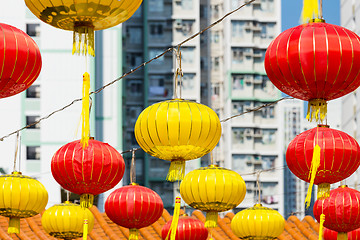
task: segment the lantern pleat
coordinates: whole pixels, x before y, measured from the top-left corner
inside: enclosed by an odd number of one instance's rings
[[[338,232],[325,228],[324,227],[324,231],[323,238],[325,240],[337,240],[338,234]],[[360,238],[360,229],[357,229],[347,233],[348,237],[348,240],[359,240]]]
[[[183,199],[186,203],[192,207],[207,212],[207,221],[204,226],[212,227],[216,227],[217,219],[217,212],[223,212],[234,208],[242,202],[246,193],[246,189],[245,182],[239,174],[231,170],[223,168],[220,168],[216,165],[209,165],[211,166],[197,169],[190,172],[186,175],[180,185],[180,192]]]
[[[21,30],[6,24],[0,23],[0,94],[0,98],[3,98],[15,95],[25,90],[30,87],[32,83],[36,80],[40,73],[42,65],[42,62],[39,48],[33,39]]]
[[[0,175],[0,215],[10,218],[8,233],[20,233],[20,218],[25,218],[34,216],[41,212],[45,207],[47,203],[48,199],[48,194],[44,186],[37,180],[27,176],[22,175],[18,172],[13,172],[12,174],[4,175]]]
[[[208,236],[208,230],[204,227],[204,223],[199,220],[193,218],[185,215],[186,216],[180,216],[178,223],[175,240],[206,240]],[[171,230],[170,227],[172,223],[172,219],[163,226],[161,234],[162,239],[165,240]]]
[[[82,201],[81,205],[91,207],[93,196],[109,190],[114,187],[119,183],[123,176],[125,168],[125,164],[123,159],[119,152],[109,145],[96,140],[90,139],[88,143],[89,145],[84,149],[79,139],[67,144],[60,148],[54,155],[51,162],[51,167],[52,173],[56,181],[65,189],[80,195],[86,194],[80,198],[84,201]]]

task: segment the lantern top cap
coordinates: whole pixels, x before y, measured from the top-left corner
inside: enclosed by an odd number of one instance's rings
[[[17,175],[22,175],[22,172],[14,171],[10,174]]]
[[[129,185],[134,186],[139,186],[139,184],[138,183],[134,183],[134,182]]]
[[[325,124],[318,124],[317,127],[328,128],[330,128],[330,126]]]
[[[255,203],[254,207],[262,207],[262,204],[260,203],[256,204]]]
[[[318,18],[314,18],[314,19],[309,20],[309,23],[319,23],[317,22],[325,23],[325,20],[323,19]]]
[[[338,187],[340,188],[347,188],[349,186],[345,185],[341,185],[341,186]]]

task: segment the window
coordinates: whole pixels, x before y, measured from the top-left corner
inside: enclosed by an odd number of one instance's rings
[[[182,82],[183,86],[182,87],[184,91],[187,91],[194,90],[195,86],[194,87],[194,82],[195,74],[188,73],[184,73],[183,78],[183,84]]]
[[[178,6],[182,6],[180,7],[184,10],[189,10],[193,9],[193,0],[177,0],[175,1]]]
[[[243,50],[240,48],[232,48],[232,63],[234,64],[238,64],[243,62],[244,61],[244,57]]]
[[[242,75],[233,75],[233,89],[236,90],[240,90],[244,89],[244,76]]]
[[[29,98],[40,98],[40,85],[39,85],[34,84],[30,86],[26,91],[26,97]]]
[[[232,37],[235,38],[239,38],[243,37],[245,28],[245,21],[231,21],[232,33]]]
[[[270,107],[266,107],[261,109],[262,111],[262,117],[265,118],[274,118],[275,116],[275,107],[273,106],[268,106]]]
[[[149,8],[148,6],[149,12],[163,12],[164,10],[164,0],[149,0]]]
[[[272,0],[262,0],[261,3],[261,5],[262,11],[271,13],[274,12],[274,1]]]
[[[130,44],[141,44],[142,42],[142,28],[140,27],[128,27],[126,29],[126,33],[127,39],[128,39]]]
[[[181,52],[182,62],[185,64],[192,64],[194,63],[195,55],[195,48],[189,47],[184,47]]]
[[[126,56],[126,62],[127,66],[131,68],[136,67],[142,64],[143,56],[142,58],[142,53],[140,53],[128,52]]]
[[[40,150],[40,146],[27,146],[26,148],[26,152],[27,160],[40,160],[41,151]]]
[[[127,84],[127,89],[130,90],[126,92],[131,96],[141,96],[142,94],[142,81],[140,80],[128,80],[126,86]]]
[[[277,157],[275,156],[262,156],[262,167],[264,170],[271,169],[275,167],[275,161]],[[274,170],[269,170],[272,171],[276,171]]]
[[[220,62],[220,58],[218,57],[212,57],[211,60],[212,60],[211,64],[214,71],[219,71]]]
[[[149,79],[149,96],[152,97],[165,97],[164,76],[150,76]]]
[[[251,159],[251,157],[250,155],[238,154],[237,155],[233,155],[233,167],[235,171],[247,171],[248,166],[247,165],[247,160],[250,156]]]
[[[233,128],[232,131],[232,139],[233,143],[240,143],[240,144],[244,143],[245,132],[245,128]]]
[[[263,134],[262,139],[262,143],[266,145],[271,144],[275,144],[276,140],[276,130],[274,129],[264,129],[262,130]]]
[[[40,24],[26,24],[26,33],[31,37],[39,37],[40,35]]]
[[[39,120],[40,116],[26,116],[26,125],[32,124],[37,121]],[[27,128],[29,129],[40,129],[40,123],[37,123],[33,125],[29,127]]]
[[[220,35],[219,31],[211,31],[211,42],[214,43],[219,43],[220,39]]]
[[[159,38],[163,36],[163,24],[159,23],[152,23],[154,24],[150,24],[150,33],[151,37],[157,37]]]

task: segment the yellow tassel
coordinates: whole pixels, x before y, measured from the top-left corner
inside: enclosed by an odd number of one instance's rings
[[[170,166],[166,180],[170,182],[179,181],[183,179],[185,172],[185,161],[183,160],[172,160]]]
[[[139,230],[135,228],[131,228],[130,230],[129,228],[129,240],[137,240],[139,239],[138,235],[139,237]]]
[[[93,206],[94,195],[90,194],[82,194],[80,197],[80,206],[84,208],[89,208]]]
[[[176,236],[177,229],[178,225],[179,215],[180,217],[181,198],[180,197],[176,197],[175,203],[173,216],[170,228],[168,233],[165,239],[165,240],[169,240],[169,236],[170,238],[170,240],[175,240]]]
[[[319,18],[319,7],[318,0],[304,0],[303,2],[302,19],[302,23],[307,23],[311,20],[315,18]]]
[[[85,72],[83,76],[82,104],[82,111],[81,116],[82,122],[81,120],[82,128],[82,132],[81,141],[80,141],[84,149],[88,146],[88,143],[90,135],[89,116],[89,101],[90,81],[90,77],[89,73]]]
[[[20,233],[20,218],[12,217],[10,217],[8,231],[9,234],[16,233]]]
[[[308,109],[306,118],[311,122],[314,118],[316,121],[320,121],[323,122],[326,116],[327,112],[327,102],[323,99],[313,99],[308,101]]]
[[[322,240],[323,236],[323,228],[325,220],[325,215],[323,214],[320,215],[320,219],[319,234],[319,240]]]
[[[348,240],[348,233],[340,232],[339,232],[337,236],[337,240]]]
[[[208,228],[213,228],[217,227],[218,213],[219,212],[207,212],[206,215],[205,227]]]
[[[328,198],[330,195],[330,184],[328,183],[322,183],[318,185],[317,199],[321,199]]]
[[[88,219],[84,219],[83,230],[83,240],[87,240],[88,230]]]
[[[72,54],[76,54],[80,55],[81,54],[86,55],[88,54],[92,56],[95,56],[94,45],[94,28],[91,24],[87,24],[83,22],[81,24],[77,23],[75,23],[73,34],[73,45]]]
[[[314,148],[312,162],[311,161],[311,166],[309,174],[310,181],[308,190],[305,201],[306,207],[307,210],[310,206],[312,190],[315,179],[317,172],[318,168],[320,165],[320,154],[321,148],[317,144]]]

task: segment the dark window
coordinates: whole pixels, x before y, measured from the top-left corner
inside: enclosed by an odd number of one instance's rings
[[[40,150],[40,146],[27,146],[26,148],[26,152],[27,160],[40,160],[40,156],[41,154]]]
[[[33,125],[27,128],[36,129],[40,129],[40,123],[32,124],[35,122],[39,120],[40,116],[26,116],[26,125],[33,124]]]
[[[40,24],[26,24],[26,33],[31,37],[39,37],[40,35]]]
[[[40,98],[40,85],[31,85],[26,91],[26,97],[29,98]]]

